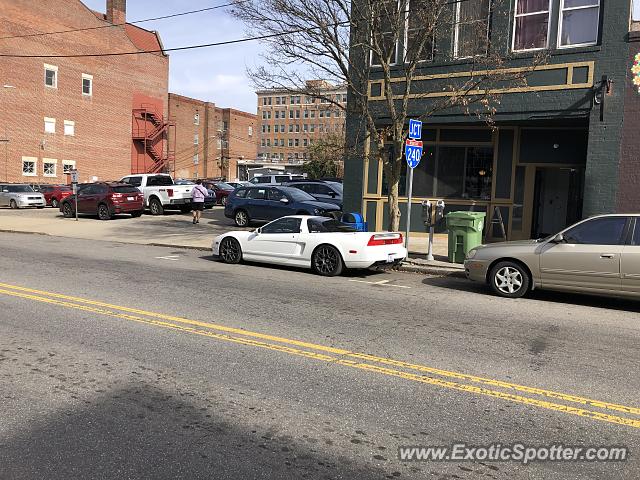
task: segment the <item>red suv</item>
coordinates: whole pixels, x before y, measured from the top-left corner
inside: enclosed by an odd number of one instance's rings
[[[55,208],[58,208],[62,200],[68,196],[72,194],[72,188],[66,185],[50,185],[41,188],[40,192],[44,195],[47,206],[51,206]]]
[[[117,182],[101,182],[78,185],[78,214],[97,215],[100,220],[111,220],[116,214],[128,213],[135,217],[141,216],[144,210],[144,195],[135,187],[131,185]],[[75,216],[75,195],[69,195],[60,204],[60,210],[66,218]]]
[[[234,187],[224,182],[216,182],[206,181],[202,183],[208,190],[212,190],[215,194],[216,199],[216,203],[225,206],[227,201],[227,197],[236,189]]]

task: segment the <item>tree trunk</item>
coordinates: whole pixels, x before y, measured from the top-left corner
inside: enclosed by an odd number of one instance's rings
[[[378,144],[378,154],[383,163],[388,185],[388,202],[389,216],[388,231],[399,231],[400,226],[399,193],[399,184],[401,169],[401,156],[398,160],[396,152],[394,152],[393,158],[389,155],[388,146]]]

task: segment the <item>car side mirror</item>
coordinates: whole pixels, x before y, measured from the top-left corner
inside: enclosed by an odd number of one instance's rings
[[[280,201],[281,203],[288,204],[289,202],[290,201],[286,198],[281,198]]]
[[[262,232],[262,228],[256,228],[258,229],[254,230],[254,232],[256,235],[260,235]]]
[[[565,243],[566,241],[563,234],[561,233],[559,233],[552,239],[552,243],[560,244],[561,243]]]
[[[334,198],[336,197],[336,193],[334,192],[330,192],[329,195],[330,197]]]

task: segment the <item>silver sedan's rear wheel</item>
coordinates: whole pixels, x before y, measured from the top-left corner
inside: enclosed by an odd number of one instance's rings
[[[523,296],[528,292],[531,280],[527,271],[523,266],[518,263],[509,261],[505,261],[499,263],[492,268],[489,278],[490,284],[492,289],[497,295],[508,298],[519,298]]]
[[[314,252],[312,256],[312,266],[315,272],[323,276],[336,276],[341,274],[343,269],[343,263],[342,258],[338,250],[334,247],[330,245],[320,245]]]
[[[242,252],[241,247],[239,243],[235,238],[231,237],[227,237],[222,240],[219,249],[219,256],[225,263],[232,264],[236,264],[240,262],[242,258]]]

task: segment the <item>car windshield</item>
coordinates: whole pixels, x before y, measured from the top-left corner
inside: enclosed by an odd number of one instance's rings
[[[154,176],[147,177],[147,186],[169,186],[174,184],[172,178],[167,175],[158,175]]]
[[[218,188],[225,190],[233,190],[236,188],[224,182],[221,182],[216,184]]]
[[[322,220],[316,219],[309,219],[308,222],[308,228],[310,233],[324,233],[347,232],[357,232],[358,230],[352,227],[339,222],[333,219]]]
[[[58,187],[59,191],[64,192],[68,191],[72,191],[72,189],[71,188],[66,186],[61,186],[63,187]]]
[[[343,194],[343,186],[341,183],[337,182],[326,182],[328,185],[341,195]]]
[[[310,201],[315,201],[316,199],[307,193],[303,191],[296,188],[290,187],[286,187],[281,189],[291,198],[295,201],[299,202]]]
[[[128,186],[116,186],[112,187],[114,192],[117,193],[124,193],[122,194],[129,193],[139,193],[139,191],[136,187],[127,185]]]
[[[34,192],[33,188],[27,185],[9,185],[5,187],[9,193],[32,193]]]

